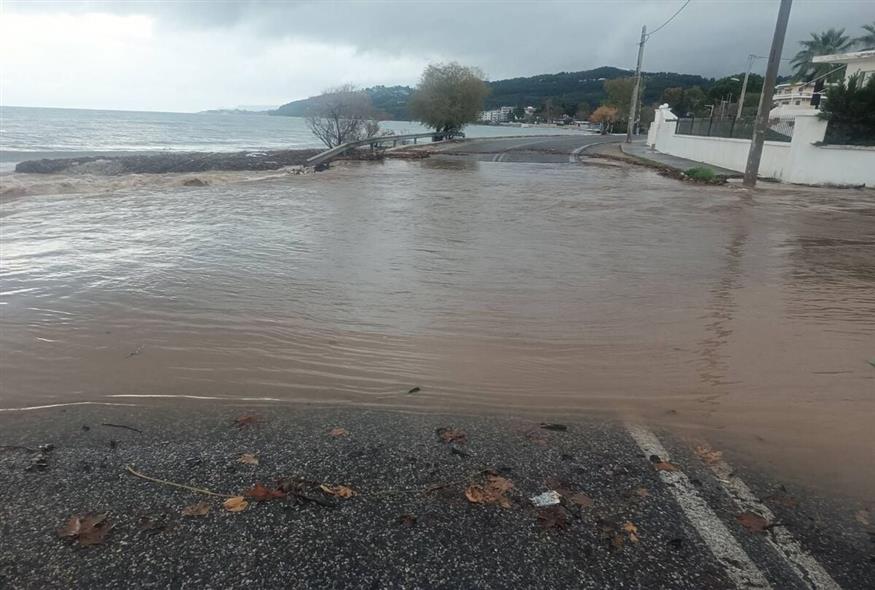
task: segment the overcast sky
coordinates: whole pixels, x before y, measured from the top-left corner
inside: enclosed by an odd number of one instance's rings
[[[329,1],[70,1],[2,1],[0,19],[0,104],[9,105],[183,111],[251,105],[278,105],[349,81],[360,86],[414,84],[428,62],[452,60],[480,67],[491,79],[594,68],[603,65],[634,68],[641,24],[654,30],[684,4],[683,0],[525,2]],[[693,0],[674,20],[648,40],[643,69],[720,76],[744,70],[748,53],[768,54],[779,0]],[[838,26],[856,37],[862,24],[875,21],[874,0],[794,0],[784,54],[790,57],[810,32]]]

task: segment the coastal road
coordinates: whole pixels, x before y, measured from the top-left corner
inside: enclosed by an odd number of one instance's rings
[[[581,135],[570,135],[517,137],[474,139],[451,145],[439,151],[442,155],[473,158],[480,161],[553,163],[576,162],[578,154],[592,145],[622,141],[621,136]]]

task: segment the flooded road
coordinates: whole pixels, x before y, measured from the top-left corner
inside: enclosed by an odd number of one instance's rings
[[[82,401],[144,401],[133,396],[185,396],[351,404],[409,409],[516,413],[540,416],[602,412],[633,416],[707,435],[774,466],[780,473],[854,490],[874,491],[875,433],[875,254],[875,196],[869,191],[774,187],[758,191],[751,200],[741,189],[683,184],[644,169],[592,164],[501,162],[445,157],[413,162],[351,163],[322,174],[207,187],[120,190],[111,194],[30,196],[2,203],[0,327],[0,399],[4,408]]]

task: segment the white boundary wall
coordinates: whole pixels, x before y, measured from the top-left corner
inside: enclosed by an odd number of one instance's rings
[[[864,185],[875,188],[875,147],[861,146],[820,146],[814,144],[823,140],[826,129],[826,122],[818,119],[816,111],[795,116],[794,133],[791,142],[765,141],[759,173],[763,177],[771,177],[787,182],[803,184]],[[678,119],[669,109],[668,105],[662,105],[656,111],[654,120],[648,133],[647,144],[660,152],[741,172],[745,170],[751,140],[675,134]]]

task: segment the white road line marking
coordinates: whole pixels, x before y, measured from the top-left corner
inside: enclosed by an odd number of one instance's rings
[[[841,588],[823,567],[807,552],[800,545],[784,525],[774,524],[769,530],[771,534],[765,538],[767,543],[779,553],[791,568],[810,589],[817,590],[841,590]],[[747,511],[758,513],[771,523],[775,522],[775,514],[757,498],[743,480],[734,474],[732,467],[722,459],[709,464],[721,484],[742,512]]]
[[[505,149],[501,152],[495,155],[492,160],[494,162],[501,162],[505,161],[505,157],[513,150],[533,145],[537,145],[543,143],[547,143],[556,139],[554,136],[548,139],[544,139],[536,141],[530,141],[519,144],[513,145]]]
[[[587,144],[574,149],[569,155],[569,163],[577,163],[579,160],[579,153],[585,149],[585,148],[589,147],[595,144]]]
[[[743,549],[723,523],[701,496],[685,474],[680,471],[659,471],[659,475],[670,491],[688,519],[712,553],[738,588],[771,588],[769,582]],[[664,461],[669,461],[668,453],[653,433],[641,426],[628,424],[627,430],[646,456],[657,455]]]

